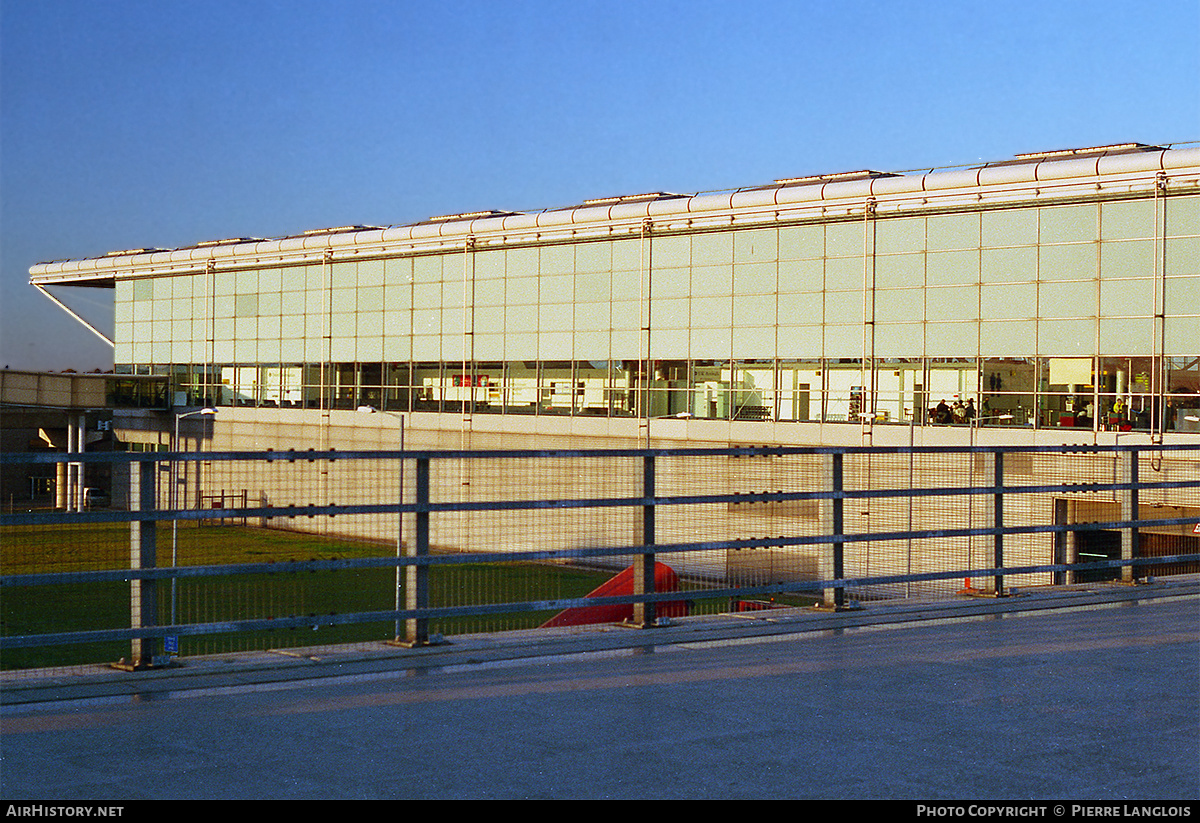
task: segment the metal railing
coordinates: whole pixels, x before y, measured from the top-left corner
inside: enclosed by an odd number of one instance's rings
[[[790,447],[458,452],[444,451],[0,454],[3,471],[34,470],[70,460],[110,479],[110,507],[67,512],[37,508],[33,498],[0,514],[4,624],[0,642],[4,668],[103,661],[120,647],[121,666],[140,670],[216,649],[199,641],[238,637],[249,647],[280,648],[362,639],[423,647],[454,633],[620,620],[647,629],[684,614],[791,606],[846,610],[865,600],[902,597],[1007,596],[1016,587],[1110,579],[1128,584],[1149,576],[1200,571],[1200,445],[1139,446],[794,448]]]

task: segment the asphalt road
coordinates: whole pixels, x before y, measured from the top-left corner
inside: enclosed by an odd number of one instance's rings
[[[423,658],[414,652],[384,661],[334,650],[266,668],[244,661],[198,662],[131,687],[128,673],[6,683],[0,723],[0,792],[5,800],[118,802],[140,799],[797,798],[947,800],[1193,800],[1200,797],[1200,596],[1189,594],[1149,599],[1089,598],[1031,611],[1012,604],[931,613],[878,610],[887,620],[858,616],[755,617],[763,631],[744,631],[753,621],[681,625],[664,629],[566,633],[531,650],[527,642],[462,639]]]

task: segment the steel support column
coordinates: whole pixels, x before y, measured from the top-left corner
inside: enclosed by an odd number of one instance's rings
[[[993,537],[993,569],[1002,569],[1004,565],[1003,534],[1002,530],[1004,525],[1003,506],[1003,485],[1004,481],[1003,470],[1004,456],[1002,451],[996,451],[991,454],[992,470],[992,483],[995,490],[992,499],[992,527],[997,530]],[[994,593],[998,598],[1005,595],[1003,574],[998,571],[994,578]]]
[[[1130,484],[1130,488],[1120,492],[1120,508],[1119,519],[1123,521],[1136,521],[1139,515],[1138,470],[1138,451],[1131,449],[1118,455],[1120,466],[1120,484]],[[1139,556],[1139,530],[1135,524],[1121,530],[1121,558],[1126,564],[1121,567],[1121,578],[1123,582],[1132,583],[1138,576],[1138,572],[1130,562]]]
[[[406,556],[412,558],[428,557],[430,549],[430,514],[428,507],[430,500],[430,461],[428,456],[416,459],[415,501],[419,508],[415,515],[415,539],[406,552]],[[409,610],[427,609],[429,605],[429,565],[415,564],[405,567],[405,608]],[[423,646],[430,645],[429,618],[416,617],[405,620],[405,637],[398,642],[407,646]]]
[[[152,460],[139,460],[130,465],[130,508],[146,516],[130,523],[130,570],[156,568],[156,525],[157,491],[156,486],[158,462]],[[133,578],[130,583],[130,624],[133,629],[157,626],[157,580]],[[131,670],[149,668],[155,664],[155,648],[158,642],[155,638],[136,637],[131,640],[131,656],[113,665],[119,668]]]
[[[833,539],[826,551],[822,552],[819,567],[821,579],[827,581],[841,581],[844,577],[844,499],[840,496],[844,490],[844,466],[842,453],[834,453],[825,456],[825,486],[834,496],[822,501],[822,527]],[[846,608],[845,587],[837,586],[824,589],[824,607],[839,610]]]
[[[655,505],[652,499],[656,496],[655,485],[655,458],[651,455],[644,455],[643,460],[643,497],[645,501],[642,507],[641,528],[641,544],[645,547],[653,546],[655,542]],[[637,556],[634,561],[634,595],[640,597],[655,592],[655,553],[647,549]],[[633,605],[633,614],[632,623],[636,626],[644,628],[656,625],[656,610],[654,602],[637,601]]]

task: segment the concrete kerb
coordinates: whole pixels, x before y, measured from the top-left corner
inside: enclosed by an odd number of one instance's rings
[[[972,597],[942,600],[868,602],[855,611],[831,612],[797,608],[675,619],[668,625],[644,630],[610,625],[458,636],[441,645],[410,649],[379,643],[336,645],[189,657],[176,666],[132,673],[101,665],[0,672],[0,706],[10,707],[56,701],[132,697],[147,699],[185,691],[248,687],[329,678],[363,677],[381,673],[416,672],[464,666],[528,662],[541,659],[606,654],[719,642],[752,642],[756,640],[864,628],[896,628],[917,623],[965,621],[1058,610],[1113,606],[1147,600],[1200,598],[1200,575],[1185,575],[1134,585],[1103,583],[1070,586],[1023,588],[1007,597],[987,599]]]

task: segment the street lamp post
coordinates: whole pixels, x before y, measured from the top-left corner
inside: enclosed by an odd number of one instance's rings
[[[204,416],[209,416],[217,414],[217,409],[210,407],[205,407],[193,411],[175,414],[172,451],[178,454],[180,439],[180,421],[185,418],[199,415]],[[170,493],[170,504],[173,512],[178,510],[179,504],[177,469],[177,460],[173,459],[171,463],[170,480],[171,484]],[[171,584],[171,625],[175,626],[177,618],[177,578],[172,577]],[[172,517],[172,568],[177,567],[177,519]]]
[[[401,566],[399,562],[403,554],[403,512],[398,510],[395,550],[397,562],[395,580],[395,608],[398,613],[402,606],[402,584],[403,580]],[[380,413],[399,419],[399,431],[398,440],[399,450],[403,453],[405,446],[405,416],[402,414],[380,410],[368,405],[358,407],[357,411],[361,413],[373,414]],[[398,504],[404,504],[404,460],[400,458],[398,474]],[[403,641],[402,622],[398,617],[395,622],[395,641]]]
[[[913,406],[909,409],[908,468],[908,480],[909,492],[907,500],[907,527],[908,535],[906,543],[906,575],[912,575],[913,541],[912,536],[914,517],[914,485],[915,481],[914,462],[916,407],[916,398],[914,395]],[[911,597],[912,583],[909,579],[905,584],[906,590],[906,597]]]

